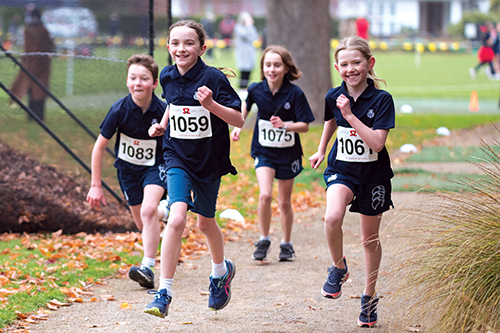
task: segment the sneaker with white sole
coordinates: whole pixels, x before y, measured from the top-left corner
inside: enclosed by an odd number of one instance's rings
[[[168,195],[167,198],[165,200],[161,200],[158,207],[163,211],[163,217],[160,219],[164,222],[167,223],[169,214],[169,206]]]
[[[145,287],[143,288],[153,289],[154,287],[154,273],[152,268],[142,265],[140,267],[134,266],[131,267],[128,274],[130,278],[131,279],[137,282],[139,282],[140,286]]]
[[[471,78],[471,79],[475,79],[476,77],[476,70],[473,68],[469,68],[469,74]]]

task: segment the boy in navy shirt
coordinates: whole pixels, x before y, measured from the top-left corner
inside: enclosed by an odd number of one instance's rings
[[[117,137],[114,150],[117,157],[114,164],[117,169],[118,178],[121,189],[130,207],[132,215],[137,227],[142,233],[144,256],[140,267],[132,266],[129,272],[129,277],[145,288],[154,288],[154,271],[155,259],[160,237],[160,226],[159,219],[166,219],[168,215],[168,207],[164,200],[159,204],[166,192],[167,185],[161,178],[165,178],[165,173],[159,169],[162,161],[162,136],[152,139],[148,134],[148,130],[151,125],[159,122],[162,118],[167,105],[154,95],[153,89],[158,86],[158,65],[150,55],[132,55],[127,62],[127,86],[129,90],[129,95],[113,103],[106,117],[100,126],[101,130],[93,149],[92,156],[92,175],[91,188],[87,196],[87,200],[93,208],[100,209],[100,204],[106,205],[101,183],[102,155],[113,135],[117,132]]]

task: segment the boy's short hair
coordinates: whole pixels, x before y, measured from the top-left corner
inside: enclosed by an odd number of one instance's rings
[[[130,57],[127,61],[127,74],[131,65],[135,65],[134,64],[143,66],[151,72],[154,81],[156,81],[158,78],[159,69],[158,65],[152,56],[145,54],[135,54]]]

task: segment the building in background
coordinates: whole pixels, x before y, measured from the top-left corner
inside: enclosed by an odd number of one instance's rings
[[[342,20],[350,18],[365,17],[370,23],[370,35],[377,37],[392,37],[400,35],[402,31],[412,31],[420,37],[427,38],[445,37],[448,26],[460,22],[465,11],[474,9],[482,12],[487,13],[490,7],[489,0],[476,0],[470,1],[456,0],[438,1],[416,0],[386,1],[371,1],[367,0],[363,1],[349,0],[333,0],[331,3],[330,12],[332,16]]]
[[[490,5],[489,0],[453,0],[439,1],[417,0],[396,0],[388,1],[366,0],[330,0],[330,12],[331,16],[340,20],[363,17],[369,21],[370,25],[369,35],[376,37],[393,37],[398,36],[403,32],[412,32],[420,37],[427,38],[446,37],[447,27],[460,21],[465,11],[475,9],[485,13],[489,11]],[[256,17],[266,17],[266,0],[172,0],[172,7],[173,17],[201,16],[209,10],[220,16],[227,14],[237,15],[244,10]],[[166,6],[168,0],[155,0],[155,6]]]

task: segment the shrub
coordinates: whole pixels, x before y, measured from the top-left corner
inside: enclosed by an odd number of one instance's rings
[[[447,192],[438,194],[426,203],[425,209],[411,211],[417,217],[424,218],[415,221],[422,224],[410,232],[411,236],[402,250],[394,272],[398,285],[391,303],[403,320],[396,321],[425,326],[427,332],[495,332],[500,331],[500,230],[500,159],[497,154],[499,142],[495,142],[495,146],[483,145],[484,159],[472,162],[487,176],[483,179],[473,181],[465,177],[459,182],[471,189],[474,193]]]

